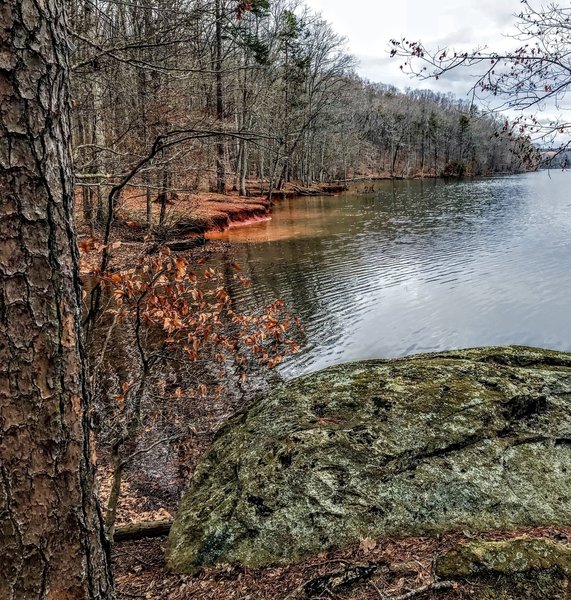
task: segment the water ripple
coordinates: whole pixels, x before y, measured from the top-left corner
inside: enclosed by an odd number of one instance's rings
[[[571,350],[571,321],[567,313],[571,291],[571,206],[567,197],[568,173],[540,173],[521,176],[448,183],[439,181],[377,183],[375,195],[348,194],[337,198],[302,198],[278,204],[272,221],[229,231],[228,237],[237,243],[237,258],[253,281],[251,288],[235,290],[237,301],[252,307],[281,296],[302,317],[308,338],[302,352],[287,361],[282,370],[287,377],[347,360],[400,356],[416,352],[475,345],[521,343]]]

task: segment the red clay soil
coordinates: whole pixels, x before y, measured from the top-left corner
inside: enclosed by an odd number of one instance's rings
[[[167,228],[172,229],[172,236],[201,234],[211,230],[220,231],[226,229],[233,223],[268,217],[270,212],[270,202],[264,198],[258,198],[242,197],[233,193],[225,195],[199,193],[201,194],[176,194],[166,206],[165,224]],[[142,191],[135,189],[128,189],[123,195],[119,204],[118,216],[133,228],[143,227],[146,221],[146,197]],[[158,222],[160,207],[158,203],[153,203],[154,222]]]
[[[170,195],[166,208],[165,225],[169,230],[169,235],[173,237],[190,236],[211,231],[222,231],[233,225],[249,222],[254,222],[270,218],[272,202],[262,187],[253,187],[248,191],[251,195],[244,197],[235,192],[225,194],[205,193],[176,193]],[[127,188],[123,193],[118,205],[117,213],[124,222],[135,229],[145,228],[146,218],[146,191],[135,188]],[[272,200],[311,195],[331,195],[339,193],[346,189],[344,185],[336,184],[319,184],[309,188],[289,183],[283,190],[277,190],[272,193]],[[153,215],[155,224],[159,221],[160,205],[155,201],[153,205]]]

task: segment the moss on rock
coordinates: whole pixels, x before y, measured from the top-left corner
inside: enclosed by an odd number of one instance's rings
[[[449,579],[459,579],[477,584],[477,597],[484,599],[498,598],[541,599],[552,600],[571,597],[569,586],[569,577],[571,573],[571,547],[548,539],[516,538],[511,540],[497,541],[477,541],[459,545],[437,560],[435,569],[437,576]]]
[[[219,563],[235,563],[253,567],[295,562],[312,553],[352,543],[363,537],[428,534],[460,529],[482,530],[571,523],[571,354],[522,347],[488,348],[423,355],[397,360],[362,362],[338,366],[286,383],[228,423],[198,467],[183,498],[169,539],[168,564],[173,571],[188,572]]]

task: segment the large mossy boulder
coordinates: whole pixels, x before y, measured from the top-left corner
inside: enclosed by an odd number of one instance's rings
[[[171,570],[190,573],[200,567],[229,562],[252,567],[295,562],[310,554],[353,543],[364,537],[405,536],[460,530],[486,530],[571,523],[571,354],[520,347],[478,349],[417,356],[398,360],[361,362],[335,367],[286,383],[231,421],[219,435],[196,471],[183,498],[169,540],[167,556]]]

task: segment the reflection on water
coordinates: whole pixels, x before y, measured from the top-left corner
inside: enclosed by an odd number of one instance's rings
[[[308,341],[302,352],[286,362],[282,370],[287,377],[348,360],[400,356],[416,352],[481,345],[519,343],[571,350],[571,320],[568,313],[571,294],[571,197],[568,191],[569,173],[543,172],[518,176],[472,181],[449,182],[435,181],[375,182],[375,193],[359,194],[359,190],[339,197],[300,198],[278,203],[272,221],[230,230],[221,236],[237,243],[236,258],[254,284],[247,290],[235,290],[240,301],[255,306],[280,296],[304,319]]]

